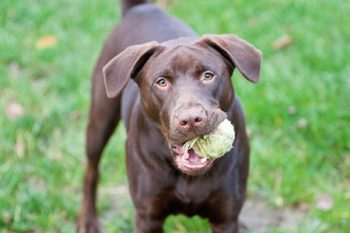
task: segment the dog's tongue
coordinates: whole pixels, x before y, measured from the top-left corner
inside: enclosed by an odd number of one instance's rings
[[[188,161],[193,163],[197,163],[202,161],[204,159],[201,157],[196,153],[195,152],[193,149],[190,149],[188,152],[189,156],[188,157]]]
[[[193,164],[199,164],[203,163],[207,161],[207,158],[203,157],[199,154],[194,151],[196,150],[191,149],[187,150],[182,146],[174,146],[172,149],[174,150],[176,154],[180,155],[182,158],[182,160],[186,161]]]

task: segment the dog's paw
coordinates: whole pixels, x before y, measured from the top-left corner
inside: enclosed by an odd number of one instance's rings
[[[77,224],[77,228],[76,232],[79,233],[102,233],[99,222],[96,216],[89,216],[84,214],[80,214],[78,217]]]

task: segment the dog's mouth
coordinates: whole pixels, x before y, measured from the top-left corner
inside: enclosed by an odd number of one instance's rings
[[[181,145],[176,144],[171,146],[174,157],[175,164],[179,170],[189,175],[198,175],[203,174],[208,171],[211,167],[214,161],[214,159],[209,159],[202,156],[197,152],[193,149],[187,150]]]

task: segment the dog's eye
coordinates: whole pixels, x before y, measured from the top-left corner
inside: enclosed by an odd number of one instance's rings
[[[157,85],[164,88],[165,87],[167,87],[168,83],[166,79],[162,78],[159,78],[156,82]]]
[[[215,76],[215,74],[214,73],[209,71],[205,71],[202,76],[202,80],[204,81],[208,81],[212,80]]]

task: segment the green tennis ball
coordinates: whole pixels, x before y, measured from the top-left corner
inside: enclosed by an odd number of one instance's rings
[[[200,136],[186,142],[183,146],[185,150],[190,150],[191,148],[201,156],[210,159],[217,158],[222,156],[226,153],[231,150],[233,142],[235,138],[235,134],[233,126],[229,120],[226,119],[220,123],[214,131],[209,134]]]

